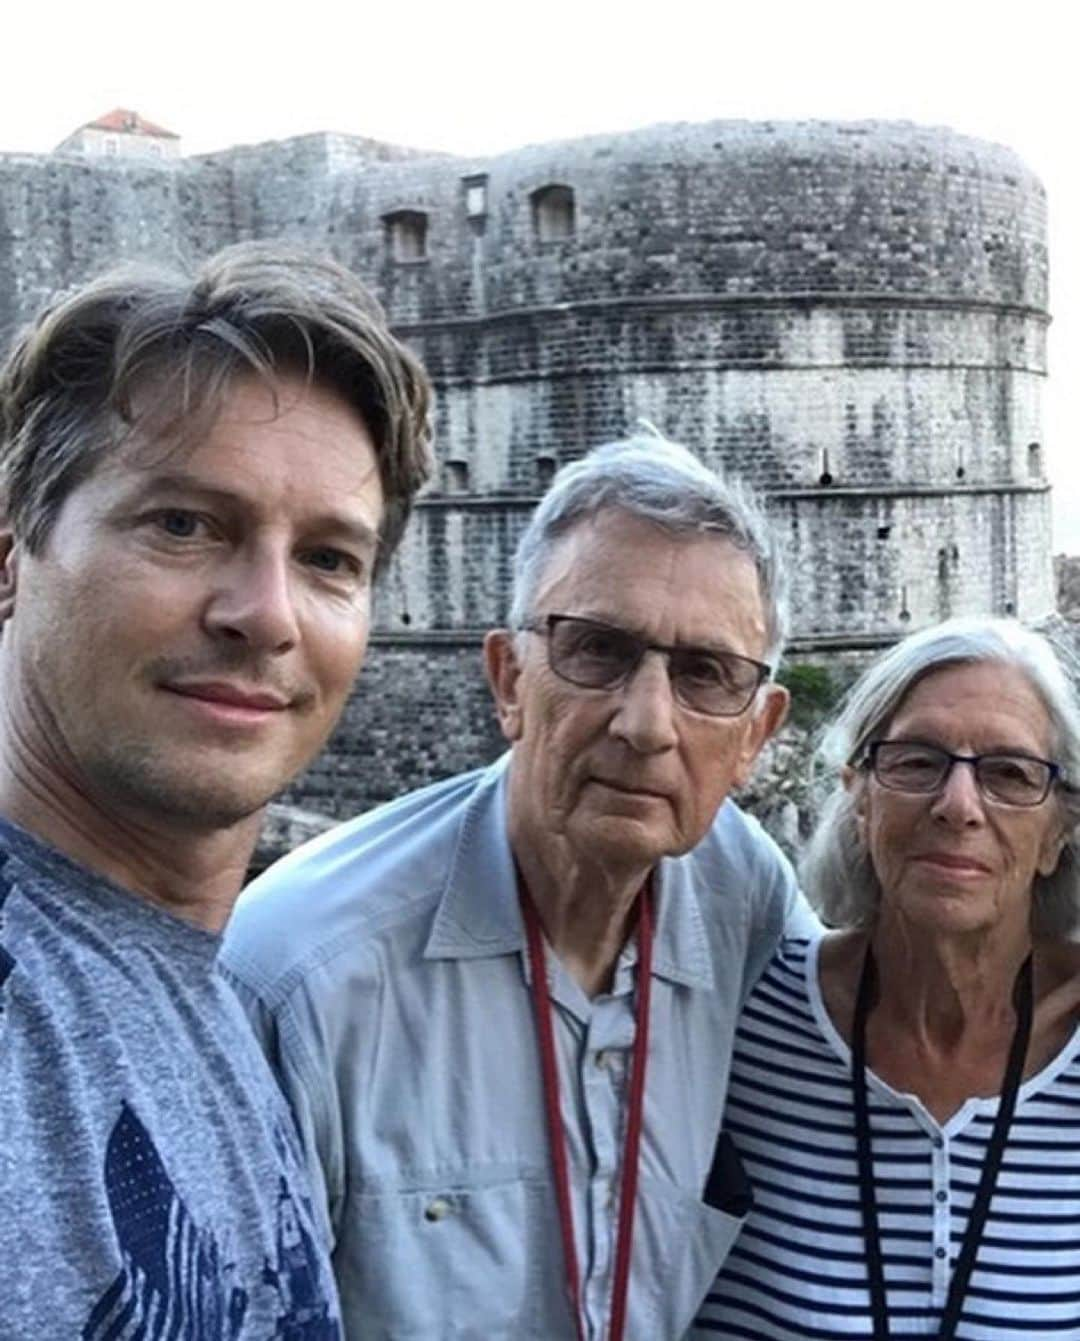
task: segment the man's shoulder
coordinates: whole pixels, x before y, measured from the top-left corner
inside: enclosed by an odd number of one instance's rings
[[[468,815],[498,784],[503,766],[499,763],[427,786],[344,823],[295,850],[254,881],[242,894],[226,932],[223,960],[229,973],[252,987],[266,987],[271,965],[276,983],[316,963],[327,964],[342,947],[353,956],[377,937],[397,934],[418,923],[417,934],[423,934],[437,906]]]
[[[686,857],[702,877],[717,876],[747,878],[754,889],[765,883],[785,885],[795,880],[790,862],[774,839],[769,835],[758,820],[729,799],[720,808],[711,826],[701,841]]]
[[[797,876],[790,860],[756,818],[728,800],[720,809],[709,831],[696,848],[681,859],[687,868],[708,925],[722,931],[742,924],[750,938],[749,945],[770,951],[783,930],[792,935],[815,938],[821,933],[821,925],[799,888]]]

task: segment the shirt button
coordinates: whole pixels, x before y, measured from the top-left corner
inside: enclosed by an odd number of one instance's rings
[[[939,1134],[933,1137],[932,1145],[935,1149],[939,1149],[943,1148],[943,1139]]]
[[[451,1212],[452,1208],[450,1203],[444,1198],[436,1198],[424,1209],[424,1218],[430,1222],[437,1222],[447,1217]]]
[[[940,1190],[936,1192],[935,1197],[936,1201],[941,1203],[947,1200],[947,1194],[945,1190]]]
[[[944,1259],[946,1255],[946,1251],[944,1247],[938,1247],[935,1251],[935,1257],[939,1260]]]

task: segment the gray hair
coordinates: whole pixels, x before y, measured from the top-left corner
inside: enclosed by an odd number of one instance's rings
[[[928,674],[954,664],[997,662],[1020,670],[1043,701],[1052,727],[1054,757],[1061,767],[1066,786],[1055,791],[1067,823],[1068,838],[1052,875],[1037,875],[1033,884],[1032,930],[1042,935],[1064,936],[1080,922],[1080,876],[1076,840],[1080,809],[1075,789],[1080,779],[1080,706],[1075,685],[1075,658],[1070,652],[1014,620],[977,616],[956,618],[910,635],[879,658],[851,688],[838,718],[824,737],[818,753],[832,787],[822,805],[819,821],[799,868],[805,890],[829,926],[867,928],[875,919],[882,891],[856,820],[857,790],[843,786],[840,770],[861,764],[868,745],[884,731],[907,695]]]
[[[401,536],[415,494],[431,470],[428,379],[414,355],[392,335],[381,306],[354,274],[333,260],[286,243],[253,242],[227,247],[191,273],[153,266],[117,269],[60,297],[19,336],[0,370],[0,466],[7,519],[32,554],[41,551],[66,498],[132,431],[163,440],[191,441],[209,430],[235,377],[255,375],[272,389],[282,373],[296,374],[336,393],[361,416],[373,440],[385,503],[378,559],[381,567]]]
[[[538,505],[518,543],[514,561],[514,587],[509,623],[521,629],[533,615],[532,603],[558,542],[574,525],[610,507],[650,521],[676,534],[713,534],[728,539],[752,558],[757,571],[767,631],[766,659],[775,667],[787,629],[786,590],[778,537],[764,513],[745,487],[712,471],[684,447],[657,436],[638,436],[596,448],[584,457],[563,467]]]

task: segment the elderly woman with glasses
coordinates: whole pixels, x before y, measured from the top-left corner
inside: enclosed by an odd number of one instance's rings
[[[1080,946],[1068,940],[1080,917],[1080,875],[1073,847],[1080,775],[1080,706],[1064,665],[1047,640],[1010,620],[961,619],[915,634],[890,651],[858,681],[824,746],[837,780],[804,863],[805,888],[833,931],[817,943],[786,941],[747,1003],[739,1030],[725,1121],[753,1188],[754,1208],[694,1327],[694,1337],[756,1338],[933,1337],[940,1341],[1080,1336]]]

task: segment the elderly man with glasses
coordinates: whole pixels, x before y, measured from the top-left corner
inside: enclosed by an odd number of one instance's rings
[[[653,438],[602,447],[559,473],[518,544],[510,627],[488,633],[484,661],[509,753],[490,768],[434,785],[344,826],[277,865],[242,901],[225,960],[293,1104],[320,1189],[350,1338],[506,1338],[660,1341],[682,1335],[736,1234],[749,1197],[730,1145],[718,1139],[735,1017],[783,931],[812,927],[784,858],[757,825],[727,800],[785,716],[787,693],[770,679],[783,635],[783,587],[774,537],[755,504],[680,447]]]

